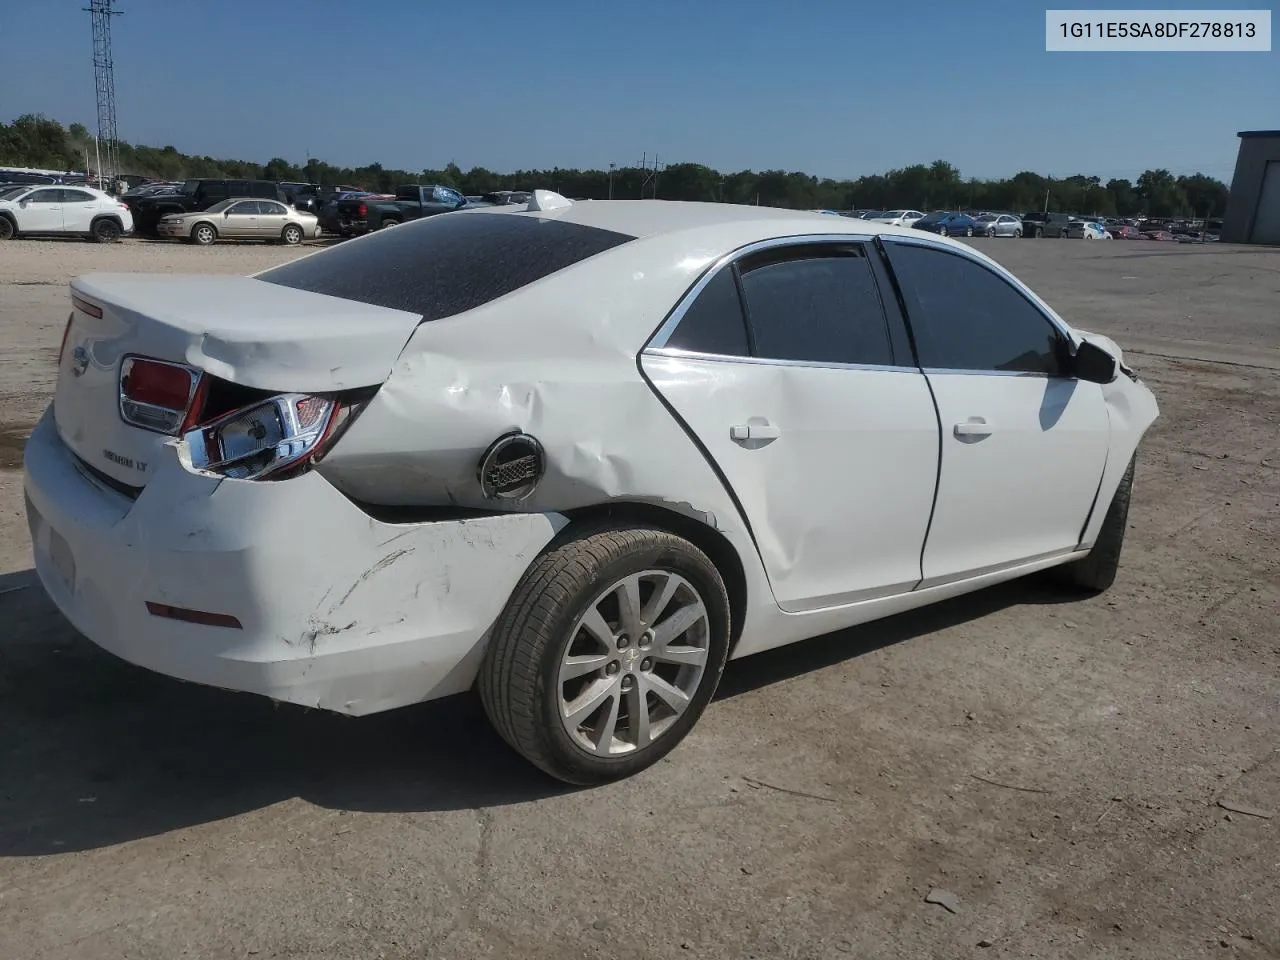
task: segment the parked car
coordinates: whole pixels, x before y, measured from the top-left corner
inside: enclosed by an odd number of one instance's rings
[[[134,221],[127,206],[105,192],[86,186],[74,187],[64,186],[52,187],[36,185],[13,188],[0,195],[0,241],[19,236],[84,236],[99,242],[112,242],[134,231]]]
[[[922,212],[914,210],[891,210],[889,211],[882,211],[876,216],[867,218],[869,222],[910,227],[926,215]]]
[[[975,220],[975,231],[979,234],[992,238],[997,237],[1009,237],[1020,238],[1023,233],[1023,224],[1019,218],[1009,214],[1000,214],[986,213]]]
[[[1075,239],[1112,239],[1112,235],[1106,230],[1102,223],[1095,221],[1076,220],[1067,225],[1067,237]]]
[[[1143,239],[1143,233],[1134,226],[1126,225],[1120,225],[1110,229],[1113,238],[1118,239]]]
[[[340,232],[353,236],[399,225],[408,221],[460,209],[467,205],[466,197],[453,188],[435,185],[406,185],[398,187],[393,200],[375,200],[365,197],[339,201],[338,214]]]
[[[924,230],[944,236],[958,236],[973,237],[976,231],[976,225],[974,219],[964,213],[942,212],[935,212],[927,215],[915,221],[910,225],[917,229]]]
[[[262,180],[204,179],[185,180],[178,192],[125,198],[133,215],[139,234],[158,236],[157,226],[161,219],[169,215],[203,211],[222,201],[233,198],[265,199],[284,202],[284,194],[275,182]]]
[[[877,210],[854,210],[854,216],[859,219],[870,220],[881,215],[883,211]]]
[[[234,240],[258,240],[295,245],[306,239],[318,238],[321,234],[318,218],[313,214],[296,209],[281,201],[245,199],[227,199],[203,211],[162,216],[157,226],[159,235],[166,238],[179,238],[198,245],[210,245],[221,239]]]
[[[1038,238],[1046,236],[1064,238],[1068,237],[1070,224],[1077,220],[1074,216],[1064,213],[1051,213],[1029,212],[1022,216],[1024,236]]]
[[[1113,583],[1125,534],[1136,447],[1157,414],[1157,402],[1110,339],[1075,330],[1007,270],[959,242],[910,230],[741,204],[579,203],[539,190],[523,212],[497,206],[424,219],[245,277],[94,274],[74,280],[53,401],[25,445],[25,491],[36,570],[53,603],[94,643],[136,664],[184,679],[358,716],[478,688],[487,715],[510,746],[552,776],[577,785],[615,780],[654,764],[684,737],[710,702],[726,661],[1048,569],[1073,586],[1097,593]]]
[[[343,200],[360,197],[371,197],[375,195],[365,191],[358,190],[338,193],[332,195],[324,202],[317,213],[320,226],[323,232],[341,235],[342,231],[340,221],[338,205]]]
[[[1171,242],[1177,239],[1172,233],[1166,230],[1144,230],[1143,237],[1148,240]]]

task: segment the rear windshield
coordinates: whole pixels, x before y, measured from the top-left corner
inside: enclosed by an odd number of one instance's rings
[[[302,290],[420,314],[425,322],[445,318],[480,306],[581,261],[636,238],[628,235],[586,226],[521,215],[444,213],[339,245],[259,274],[258,279]]]

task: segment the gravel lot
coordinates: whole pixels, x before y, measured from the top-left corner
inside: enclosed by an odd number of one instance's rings
[[[1163,412],[1140,454],[1128,541],[1118,582],[1106,596],[1082,602],[1026,581],[730,665],[720,695],[687,743],[639,779],[592,791],[561,790],[506,751],[468,698],[356,721],[179,683],[123,664],[78,638],[46,601],[31,572],[18,469],[22,440],[48,399],[70,276],[97,270],[249,273],[299,253],[277,247],[11,241],[0,248],[0,958],[540,958],[1119,957],[1280,956],[1280,409],[1280,250],[1129,242],[979,241],[1077,325],[1115,336],[1160,398]],[[957,913],[924,901],[934,887],[954,894]],[[1219,803],[1277,815],[1275,820],[1224,809]]]

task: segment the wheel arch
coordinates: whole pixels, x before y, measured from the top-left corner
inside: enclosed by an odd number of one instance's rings
[[[590,506],[563,511],[569,522],[545,549],[552,549],[565,539],[578,535],[584,527],[603,524],[647,526],[658,528],[687,540],[706,554],[721,575],[729,598],[730,614],[729,654],[731,658],[743,630],[748,597],[746,571],[738,551],[724,535],[707,523],[670,507],[644,501],[611,501]]]
[[[113,221],[123,230],[124,228],[122,219],[119,215],[112,213],[101,213],[93,216],[90,226],[90,231],[98,223],[105,220]]]

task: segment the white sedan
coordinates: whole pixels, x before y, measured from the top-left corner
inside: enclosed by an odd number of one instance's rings
[[[867,222],[898,226],[911,227],[919,220],[924,219],[925,213],[915,210],[891,210],[880,213],[877,217],[868,218]]]
[[[0,194],[0,242],[18,236],[85,236],[100,242],[111,242],[132,232],[134,227],[132,215],[127,206],[103,191],[86,186],[51,186],[42,184],[12,188]]]
[[[1088,591],[1107,589],[1117,572],[1138,443],[1157,415],[1157,402],[1107,338],[1077,331],[993,260],[950,239],[846,218],[749,206],[642,201],[579,204],[540,190],[530,202],[421,219],[245,277],[94,274],[73,280],[55,397],[25,448],[25,489],[36,571],[56,605],[89,639],[127,660],[176,677],[358,716],[474,689],[504,740],[545,772],[574,784],[600,783],[638,772],[673,749],[708,705],[727,661],[1044,570]]]
[[[1101,222],[1077,220],[1070,223],[1067,227],[1065,233],[1066,237],[1076,239],[1112,239],[1112,235]]]

